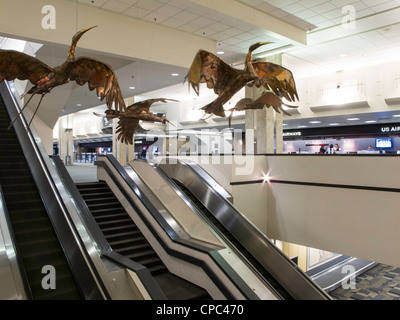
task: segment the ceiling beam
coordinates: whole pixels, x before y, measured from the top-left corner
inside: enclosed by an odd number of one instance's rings
[[[367,32],[399,24],[400,7],[397,8],[357,19],[355,19],[351,25],[348,22],[349,17],[343,16],[343,23],[335,26],[317,31],[311,32],[308,35],[308,45],[312,46],[317,44],[329,42]]]
[[[95,25],[99,26],[85,35],[79,42],[79,47],[122,57],[152,61],[183,67],[189,67],[196,52],[201,48],[215,53],[216,47],[215,41],[153,23],[143,21],[71,1],[59,0],[51,0],[51,4],[55,9],[56,29],[44,29],[41,22],[47,15],[42,13],[42,8],[50,3],[46,0],[1,0],[0,21],[1,35],[42,43],[52,43],[70,45],[72,36],[80,29]]]

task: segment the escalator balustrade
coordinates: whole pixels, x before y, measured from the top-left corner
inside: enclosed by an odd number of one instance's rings
[[[146,267],[158,283],[168,299],[175,300],[189,300],[212,299],[205,290],[169,272],[165,265],[116,197],[105,181],[98,181],[100,182],[78,183],[76,185],[93,216],[111,247],[116,252]]]
[[[186,195],[199,210],[224,236],[250,263],[263,277],[283,298],[288,300],[292,299],[288,294],[272,276],[266,269],[262,267],[258,261],[247,251],[239,241],[235,239],[232,235],[219,221],[183,184],[176,180],[173,180],[180,190],[182,190]]]
[[[82,299],[81,293],[75,282],[72,272],[45,208],[16,135],[14,129],[7,130],[10,123],[10,118],[6,110],[3,100],[0,96],[0,181],[3,191],[8,213],[17,247],[17,253],[22,262],[22,266],[28,282],[27,296],[32,299],[39,300],[55,299],[59,300],[66,299]],[[42,268],[48,265],[53,266],[55,271],[55,289],[43,288],[42,281],[46,274],[42,272]]]

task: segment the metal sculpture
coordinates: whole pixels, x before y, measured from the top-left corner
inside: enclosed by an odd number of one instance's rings
[[[214,101],[202,108],[208,114],[213,114],[221,117],[225,117],[225,112],[223,105],[227,102],[240,90],[246,85],[259,87],[263,86],[274,93],[266,92],[259,98],[255,100],[247,98],[240,101],[231,111],[239,110],[260,109],[265,106],[269,107],[273,107],[276,112],[291,115],[282,108],[282,104],[292,108],[298,107],[288,105],[282,102],[281,98],[284,97],[290,102],[294,102],[298,97],[296,86],[292,73],[287,69],[281,66],[267,62],[252,62],[252,52],[259,47],[270,42],[260,42],[251,46],[246,57],[244,70],[235,69],[213,54],[204,50],[199,50],[197,53],[186,77],[186,78],[198,96],[199,94],[200,83],[206,83],[208,89],[213,89],[218,96]]]
[[[34,86],[28,91],[22,95],[31,94],[31,96],[19,114],[24,110],[34,95],[40,94],[41,98],[32,117],[31,122],[36,113],[44,96],[57,86],[64,85],[70,81],[74,81],[79,85],[83,85],[87,83],[90,91],[96,90],[98,96],[101,100],[106,99],[107,108],[112,109],[113,104],[116,111],[125,111],[126,109],[117,78],[110,66],[100,61],[86,57],[81,57],[75,58],[75,52],[77,43],[84,34],[95,26],[81,30],[73,36],[71,45],[68,51],[68,56],[66,60],[62,65],[52,68],[38,59],[21,52],[10,50],[0,50],[0,82],[4,80],[10,81],[15,79],[24,80],[29,80]],[[10,126],[14,123],[15,119]]]
[[[156,102],[160,102],[167,103],[167,101],[171,101],[178,102],[178,100],[161,98],[157,98],[155,99],[150,99],[138,102],[131,105],[127,107],[125,112],[118,111],[110,109],[106,110],[105,114],[108,120],[116,118],[119,118],[118,127],[117,125],[116,132],[118,135],[117,139],[124,143],[128,144],[133,144],[134,134],[137,129],[139,125],[139,120],[147,121],[165,122],[164,121],[170,122],[164,117],[160,117],[150,112],[150,106]],[[93,113],[97,116],[103,116],[96,113]]]

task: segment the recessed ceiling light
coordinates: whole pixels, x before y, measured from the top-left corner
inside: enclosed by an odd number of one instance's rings
[[[400,117],[400,114],[396,115],[393,115],[393,117]]]
[[[132,86],[128,88],[131,90],[134,90],[136,88]]]
[[[224,53],[224,51],[217,51],[217,54],[223,55]]]
[[[336,126],[340,124],[338,123],[331,123],[328,125],[332,126]]]
[[[322,122],[320,121],[311,121],[308,123],[313,124],[319,124]]]
[[[374,120],[368,120],[370,121],[365,121],[365,123],[375,123],[378,121]]]
[[[359,118],[349,118],[346,120],[351,121],[357,121],[361,119]]]
[[[77,106],[80,107],[83,105],[79,103],[78,102]]]
[[[309,126],[298,126],[298,128],[307,128]]]
[[[172,73],[171,75],[175,77],[180,75],[177,73]]]

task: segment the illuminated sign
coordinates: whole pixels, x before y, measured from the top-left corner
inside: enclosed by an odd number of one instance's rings
[[[387,126],[385,127],[381,127],[381,131],[384,133],[389,132],[400,132],[400,126],[393,126],[391,127]]]
[[[283,135],[284,137],[291,136],[300,136],[303,134],[300,132],[284,132]]]

